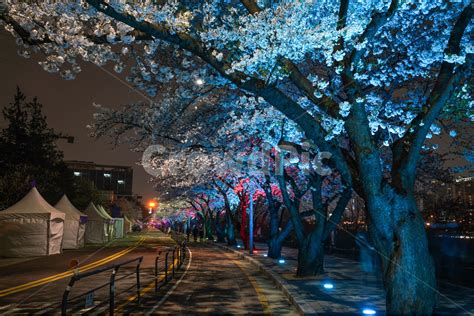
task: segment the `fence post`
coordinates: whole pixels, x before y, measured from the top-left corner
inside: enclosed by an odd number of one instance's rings
[[[167,250],[165,257],[165,283],[169,282],[168,281],[168,260],[169,250]]]
[[[118,272],[119,266],[118,266],[114,268],[110,277],[109,294],[109,314],[112,316],[114,315],[115,305],[115,281],[116,273]]]
[[[136,272],[137,290],[136,288],[137,294],[137,303],[140,303],[140,298],[141,300],[140,293],[141,288],[140,281],[140,266],[143,259],[141,256],[137,264],[136,268]]]
[[[159,251],[158,254],[155,259],[155,293],[158,289],[158,280],[159,268],[158,270],[159,266],[158,263],[160,255],[161,255],[161,251]]]
[[[175,273],[175,252],[176,248],[177,247],[173,248],[172,255],[172,277],[174,277]]]
[[[177,246],[177,268],[179,271],[181,264],[181,259],[180,261],[181,257],[180,259],[181,255],[180,248],[181,247]]]
[[[186,244],[184,241],[182,244],[182,262],[184,262],[186,257],[186,248],[185,250],[186,246]]]
[[[75,276],[73,276],[67,286],[63,294],[61,308],[61,314],[62,316],[66,316],[67,312],[67,307],[68,297],[71,290],[75,282]]]

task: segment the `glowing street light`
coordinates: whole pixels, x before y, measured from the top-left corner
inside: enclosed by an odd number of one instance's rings
[[[152,214],[153,212],[153,207],[154,209],[157,205],[158,204],[154,201],[149,201],[148,205],[149,209],[149,212],[147,213]]]

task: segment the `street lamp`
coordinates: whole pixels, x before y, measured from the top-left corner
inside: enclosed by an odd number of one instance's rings
[[[149,208],[149,214],[152,214],[152,211],[155,206],[156,208],[156,203],[154,201],[150,201],[148,204]]]

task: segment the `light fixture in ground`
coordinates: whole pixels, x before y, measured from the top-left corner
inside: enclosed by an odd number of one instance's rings
[[[285,263],[285,260],[284,259],[280,259],[277,261],[281,264]]]
[[[323,287],[326,289],[333,289],[334,287],[334,285],[333,284],[329,282],[325,282],[324,284],[323,282]]]
[[[376,313],[377,312],[373,309],[369,308],[365,308],[362,310],[362,314],[367,315],[375,315]]]

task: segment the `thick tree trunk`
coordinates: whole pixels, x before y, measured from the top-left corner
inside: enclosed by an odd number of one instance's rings
[[[226,234],[221,233],[217,233],[217,242],[220,243],[224,243],[226,242],[225,235]]]
[[[277,236],[272,238],[268,241],[268,252],[267,256],[274,259],[277,259],[281,257],[282,241]]]
[[[267,256],[271,258],[277,259],[281,257],[282,240],[279,239],[279,232],[278,209],[274,205],[273,199],[270,199],[269,202],[272,203],[269,209],[270,213],[270,237],[268,243],[268,252]]]
[[[386,195],[376,203],[368,203],[369,214],[377,214],[379,223],[373,222],[372,215],[369,224],[369,231],[381,260],[382,276],[386,292],[387,314],[407,314],[416,315],[432,313],[436,302],[436,282],[434,264],[428,249],[428,243],[424,226],[424,222],[414,200],[413,196],[400,195],[391,190],[385,190]],[[384,215],[384,226],[380,222],[380,214]]]
[[[301,277],[318,275],[323,272],[324,252],[324,247],[322,241],[316,242],[312,241],[308,236],[303,244],[299,246],[298,256],[297,275]]]
[[[223,229],[219,220],[219,216],[216,216],[216,219],[214,223],[214,226],[217,238],[217,242],[222,243],[226,242],[225,241],[225,230]]]
[[[293,226],[291,221],[290,220],[282,230],[281,232],[278,232],[278,226],[276,230],[277,232],[273,235],[272,235],[268,242],[268,252],[267,256],[274,259],[277,259],[281,257],[281,253],[283,241],[285,240],[292,230]]]

